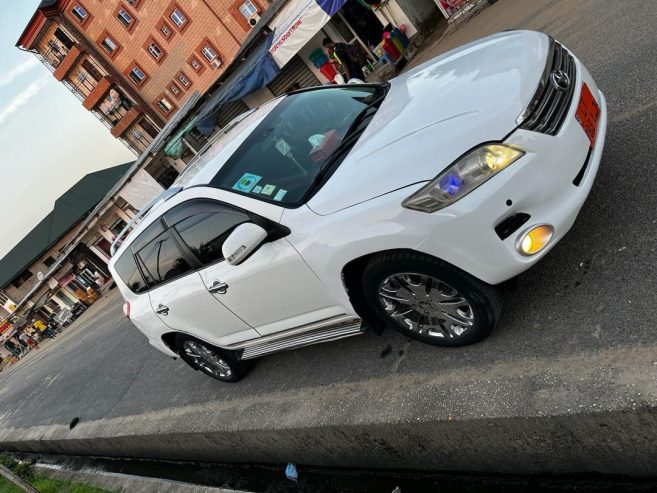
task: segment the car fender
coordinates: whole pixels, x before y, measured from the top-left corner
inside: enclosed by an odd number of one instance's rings
[[[350,262],[364,256],[395,249],[413,249],[428,236],[431,228],[430,215],[402,208],[400,203],[407,197],[419,189],[424,184],[415,184],[325,216],[318,215],[306,206],[296,209],[285,210],[281,223],[291,229],[291,233],[287,238],[314,272],[344,307],[353,310],[342,279],[343,268]]]

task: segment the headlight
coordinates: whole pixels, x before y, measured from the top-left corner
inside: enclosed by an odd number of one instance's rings
[[[424,212],[432,213],[444,208],[462,198],[524,155],[524,151],[518,148],[500,144],[488,144],[480,147],[455,162],[431,182],[401,203],[404,207]]]

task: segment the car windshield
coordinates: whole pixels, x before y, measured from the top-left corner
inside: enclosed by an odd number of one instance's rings
[[[351,135],[363,118],[364,112],[381,101],[386,92],[386,85],[357,85],[344,87],[326,88],[293,94],[285,97],[255,129],[230,158],[209,184],[213,186],[289,207],[299,206],[314,187],[328,167],[338,164],[337,154],[345,154],[345,144],[353,145],[356,141]]]

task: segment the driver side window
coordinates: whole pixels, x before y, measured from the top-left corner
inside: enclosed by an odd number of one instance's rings
[[[224,242],[237,226],[250,220],[247,214],[241,211],[215,203],[203,201],[182,205],[183,209],[176,208],[167,215],[167,222],[172,225],[184,244],[203,267],[224,260],[222,249]]]

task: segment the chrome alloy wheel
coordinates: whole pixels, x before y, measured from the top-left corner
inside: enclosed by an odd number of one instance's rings
[[[462,337],[468,333],[473,326],[475,321],[473,308],[463,295],[443,281],[427,275],[414,273],[399,273],[385,279],[380,285],[378,291],[380,301],[387,314],[394,320],[409,330],[420,335],[445,339],[454,339]]]
[[[202,344],[198,342],[188,340],[183,343],[183,349],[185,353],[199,368],[203,369],[212,374],[219,377],[226,378],[232,376],[232,370],[229,364],[213,351]]]

